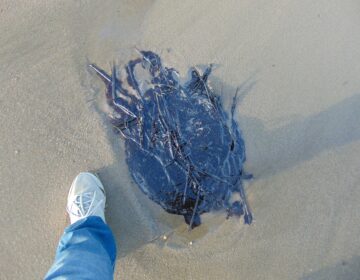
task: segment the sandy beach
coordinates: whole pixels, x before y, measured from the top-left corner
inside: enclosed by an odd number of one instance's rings
[[[115,279],[294,279],[305,280],[336,279],[349,280],[360,279],[360,70],[360,4],[356,0],[312,1],[189,1],[142,0],[100,1],[16,1],[2,0],[0,4],[0,214],[0,279],[41,279],[52,264],[58,241],[65,227],[69,223],[65,209],[67,193],[73,179],[80,171],[96,171],[104,183],[108,196],[106,218],[116,237],[118,251]],[[131,178],[124,160],[124,145],[106,123],[100,105],[103,100],[104,86],[86,67],[91,61],[109,71],[112,61],[122,64],[137,56],[135,48],[158,52],[165,64],[177,68],[184,77],[191,66],[202,66],[213,63],[216,67],[209,81],[228,110],[236,89],[240,87],[240,101],[236,109],[236,118],[245,139],[247,158],[245,170],[255,178],[246,184],[246,190],[255,221],[249,227],[236,218],[227,220],[221,215],[204,215],[204,225],[190,233],[185,233],[183,217],[167,214],[142,194]]]

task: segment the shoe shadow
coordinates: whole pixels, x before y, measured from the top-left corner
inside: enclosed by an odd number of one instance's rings
[[[124,256],[148,243],[153,242],[158,239],[169,230],[169,225],[157,222],[158,218],[162,215],[167,215],[160,212],[164,212],[160,207],[151,201],[143,194],[132,180],[125,162],[125,153],[120,139],[114,139],[113,131],[109,131],[108,136],[112,144],[114,156],[117,159],[113,164],[94,171],[98,174],[105,187],[107,199],[106,208],[106,218],[107,222],[111,228],[116,239],[118,255],[120,257]]]

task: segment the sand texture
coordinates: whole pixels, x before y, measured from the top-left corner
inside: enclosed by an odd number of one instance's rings
[[[107,219],[116,236],[118,251],[115,279],[312,279],[360,279],[360,15],[360,4],[357,0],[281,1],[204,1],[150,1],[146,0],[124,1],[19,1],[1,0],[0,5],[0,203],[0,279],[41,279],[52,263],[58,240],[68,222],[65,210],[66,198],[71,181],[81,170],[97,171],[105,186],[108,194]],[[167,214],[143,195],[132,181],[124,160],[124,146],[104,120],[101,105],[104,86],[86,67],[90,61],[108,70],[111,62],[124,63],[136,56],[135,47],[160,53],[165,65],[176,67],[184,76],[191,65],[203,66],[211,62],[216,66],[210,81],[214,89],[221,94],[224,105],[228,109],[236,88],[240,87],[240,100],[236,112],[236,118],[242,130],[247,150],[246,172],[254,174],[254,179],[245,186],[255,220],[250,227],[235,219],[226,220],[220,215],[204,215],[204,226],[190,234],[185,233],[183,218]],[[171,232],[166,241],[160,235]]]

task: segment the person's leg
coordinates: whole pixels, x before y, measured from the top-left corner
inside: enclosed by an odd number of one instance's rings
[[[67,208],[70,218],[72,224],[66,228],[58,246],[54,263],[45,277],[45,279],[112,279],[114,270],[116,255],[116,247],[114,238],[110,229],[105,222],[104,214],[105,200],[104,188],[98,178],[89,173],[82,173],[77,176],[72,185],[69,193]]]

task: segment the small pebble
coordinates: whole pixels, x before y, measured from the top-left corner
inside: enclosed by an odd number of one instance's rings
[[[14,153],[16,156],[19,152],[19,150],[15,150]]]
[[[163,240],[167,240],[167,236],[165,234],[163,237]]]
[[[193,244],[192,240],[191,242],[190,240],[189,245],[192,246]]]

